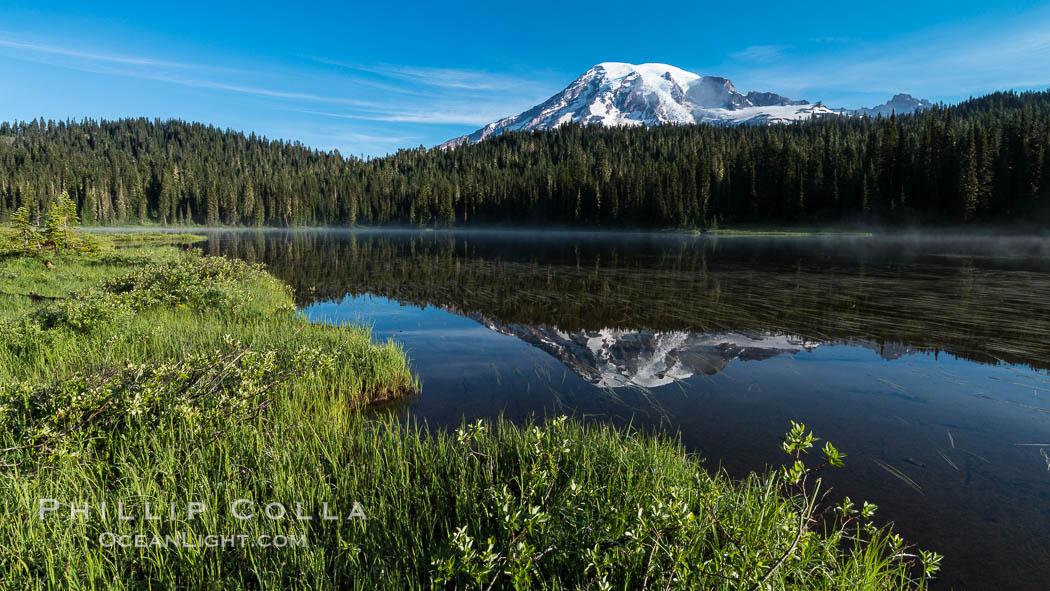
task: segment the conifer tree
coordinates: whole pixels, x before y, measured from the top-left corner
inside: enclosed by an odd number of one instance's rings
[[[25,251],[34,250],[38,248],[40,237],[33,225],[29,208],[24,205],[15,210],[11,218],[11,228],[9,236],[11,240],[18,249]]]
[[[78,227],[80,222],[78,217],[76,204],[67,193],[62,193],[59,198],[51,205],[43,231],[43,237],[46,242],[54,245],[56,251],[75,246],[74,229]]]
[[[980,188],[978,174],[976,144],[971,134],[966,141],[966,148],[961,160],[958,194],[960,202],[961,215],[962,221],[969,221],[973,219],[977,211]]]

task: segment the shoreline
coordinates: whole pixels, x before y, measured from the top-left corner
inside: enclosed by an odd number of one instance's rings
[[[441,235],[450,234],[484,236],[496,235],[519,236],[643,238],[705,238],[709,239],[743,237],[768,238],[864,238],[902,240],[956,239],[961,240],[986,239],[1009,240],[1050,240],[1050,230],[1034,230],[1030,228],[1011,228],[996,226],[969,227],[959,226],[903,228],[896,229],[860,228],[856,229],[838,228],[825,229],[778,227],[769,228],[757,227],[726,228],[707,230],[685,229],[606,228],[595,227],[585,228],[528,226],[483,226],[443,227],[439,228],[407,226],[300,226],[292,227],[270,226],[169,226],[85,226],[82,231],[101,234],[177,234],[202,232],[211,233],[229,232],[234,233],[262,232],[375,234],[379,233]]]

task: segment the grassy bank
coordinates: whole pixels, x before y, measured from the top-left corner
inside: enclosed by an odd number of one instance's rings
[[[817,467],[803,465],[812,442],[800,426],[784,437],[790,467],[737,481],[709,469],[671,440],[561,419],[521,426],[496,420],[435,434],[392,417],[367,418],[360,410],[370,403],[405,394],[416,386],[403,352],[393,343],[375,344],[366,328],[313,326],[295,313],[290,289],[258,267],[161,245],[155,239],[134,248],[99,248],[97,253],[10,254],[0,261],[0,573],[0,589],[700,589],[920,589],[937,561],[871,524],[873,507],[845,505],[822,512]],[[829,470],[841,455],[827,447],[817,462]]]
[[[411,390],[414,384],[402,351],[394,344],[373,345],[368,328],[330,327],[311,324],[296,314],[290,288],[261,269],[225,258],[201,256],[169,246],[151,245],[170,236],[109,237],[120,244],[126,240],[138,248],[104,249],[95,255],[42,253],[8,257],[0,261],[0,383],[42,383],[88,372],[100,373],[125,364],[155,364],[234,343],[243,350],[274,355],[278,366],[287,369],[303,350],[321,350],[329,361],[319,375],[298,377],[288,388],[340,397],[345,405],[358,406]]]

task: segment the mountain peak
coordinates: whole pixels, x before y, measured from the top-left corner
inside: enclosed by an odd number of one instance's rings
[[[902,115],[931,107],[933,105],[930,101],[923,99],[916,99],[912,95],[905,93],[897,93],[887,103],[870,108],[863,108],[855,110],[855,114],[872,117],[883,116],[888,116],[892,114]]]
[[[687,86],[698,78],[698,75],[667,64],[659,63],[632,64],[623,62],[602,62],[592,67],[588,72],[603,71],[612,79],[624,78],[632,74],[636,74],[643,77],[660,78],[674,82],[680,85]]]
[[[620,126],[709,123],[723,125],[783,123],[808,119],[814,116],[853,114],[852,111],[829,109],[819,102],[815,104],[791,99],[772,92],[740,92],[728,78],[693,73],[671,65],[660,63],[634,64],[610,61],[596,64],[559,93],[526,111],[491,123],[471,134],[450,140],[439,147],[446,148],[479,141],[504,132],[549,129],[571,122],[587,125]],[[900,114],[929,106],[929,102],[916,100],[909,95],[898,94],[886,104],[872,109],[860,109],[856,113],[873,116],[885,108]]]

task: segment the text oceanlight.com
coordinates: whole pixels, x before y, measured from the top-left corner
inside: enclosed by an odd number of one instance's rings
[[[261,535],[253,536],[246,534],[221,534],[195,535],[188,532],[182,532],[162,536],[154,534],[118,534],[111,532],[105,532],[99,535],[99,542],[102,547],[143,548],[208,548],[231,549],[253,546],[266,548],[307,547],[307,539],[305,534],[295,535]]]

